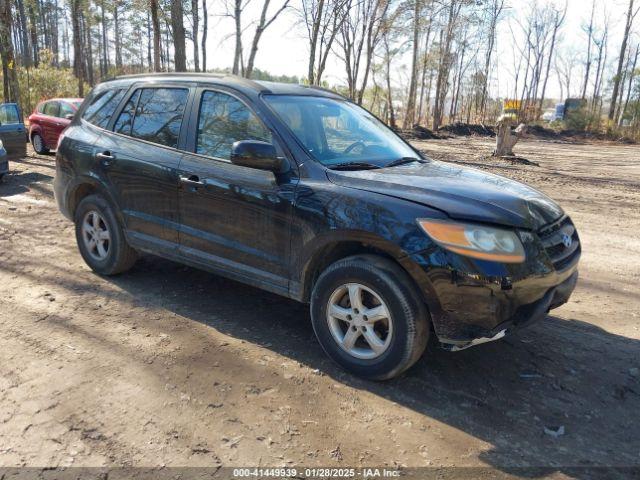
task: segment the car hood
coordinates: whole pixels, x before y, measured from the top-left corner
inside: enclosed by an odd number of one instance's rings
[[[424,163],[416,163],[395,167],[375,170],[342,171],[328,170],[329,181],[344,186],[379,193],[407,200],[440,210],[455,219],[490,223],[535,230],[555,220],[564,214],[562,210],[552,199],[535,189],[515,181],[475,169],[437,161],[431,161]]]

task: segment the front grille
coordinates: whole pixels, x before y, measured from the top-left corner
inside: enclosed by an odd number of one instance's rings
[[[566,216],[551,224],[544,227],[538,231],[538,235],[544,247],[552,262],[555,269],[559,271],[567,268],[574,264],[579,258],[581,251],[581,247],[577,231],[574,226],[569,217]],[[565,246],[563,240],[565,235],[569,236],[572,241],[569,247]]]

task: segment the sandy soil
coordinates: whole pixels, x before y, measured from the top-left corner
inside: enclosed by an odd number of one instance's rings
[[[154,257],[144,257],[130,273],[110,279],[92,274],[77,252],[72,225],[57,212],[52,193],[55,157],[33,155],[12,164],[12,172],[0,186],[0,466],[275,466],[489,466],[506,475],[523,466],[550,466],[553,476],[582,476],[569,467],[597,465],[640,466],[640,289],[640,147],[603,144],[569,144],[528,140],[518,145],[517,153],[541,165],[522,165],[482,157],[493,148],[490,139],[459,138],[415,143],[420,149],[437,158],[475,166],[532,184],[560,201],[577,225],[583,241],[580,282],[572,300],[539,323],[504,340],[452,354],[434,348],[405,376],[387,383],[365,382],[344,373],[327,360],[313,336],[306,306],[215,276]],[[565,434],[556,438],[544,431],[562,426]]]

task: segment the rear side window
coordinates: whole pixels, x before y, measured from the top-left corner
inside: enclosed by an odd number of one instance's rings
[[[127,91],[124,89],[112,89],[101,92],[93,98],[90,105],[86,109],[83,115],[83,119],[101,128],[105,128],[119,103]]]
[[[48,102],[44,105],[43,112],[45,115],[57,117],[59,112],[59,103],[54,101],[55,102]]]
[[[9,124],[17,124],[21,123],[16,105],[0,105],[0,124],[6,125]]]
[[[127,135],[131,135],[131,130],[135,113],[136,108],[140,94],[141,90],[136,90],[132,96],[131,96],[122,110],[114,126],[114,132],[121,133]]]
[[[223,159],[230,159],[231,148],[234,142],[245,140],[258,140],[268,142],[272,141],[271,133],[251,110],[243,102],[232,96],[221,92],[206,91],[202,96],[199,115],[197,140],[196,145],[196,153]]]
[[[115,127],[115,131],[140,139],[162,145],[177,148],[179,134],[188,97],[188,89],[172,88],[149,88],[136,91],[123,110],[119,117]]]
[[[70,105],[64,102],[60,102],[60,111],[58,116],[62,118],[66,118],[67,115],[73,115],[76,113],[75,112],[74,108]]]

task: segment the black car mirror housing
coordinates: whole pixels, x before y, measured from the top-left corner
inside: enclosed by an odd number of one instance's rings
[[[289,170],[289,162],[283,157],[278,156],[275,148],[271,143],[255,140],[235,141],[232,146],[230,159],[233,164],[257,169],[271,171],[275,173],[284,173]]]

